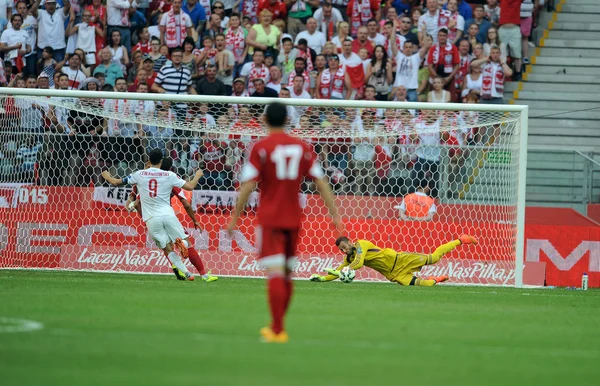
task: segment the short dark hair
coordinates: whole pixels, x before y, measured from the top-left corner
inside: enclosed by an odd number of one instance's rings
[[[115,86],[116,84],[119,80],[123,80],[123,81],[127,82],[125,78],[123,77],[117,77],[114,82]]]
[[[340,237],[335,240],[335,244],[338,248],[342,242],[350,242],[350,241],[347,237],[343,236]]]
[[[176,52],[184,53],[183,52],[183,48],[179,47],[176,47],[172,50],[171,55]]]
[[[14,18],[17,17],[21,18],[22,23],[23,22],[23,18],[20,14],[16,13],[12,15],[11,19],[11,23],[15,22],[14,21]]]
[[[273,127],[283,127],[286,121],[287,117],[287,107],[281,103],[275,102],[267,106],[266,114],[266,118],[267,124]]]
[[[161,150],[156,148],[156,149],[151,150],[148,154],[150,163],[153,165],[157,165],[160,164],[163,159],[163,154]]]
[[[171,171],[172,165],[173,165],[173,161],[171,157],[164,157],[162,160],[161,166],[160,169],[164,171]]]
[[[306,64],[306,59],[302,57],[296,57],[295,60],[295,62],[301,61],[305,66]]]
[[[63,73],[60,74],[58,79],[60,80],[61,78],[66,77],[68,79],[69,79],[68,75]]]
[[[51,55],[54,53],[54,49],[50,46],[46,46],[43,50],[44,51]]]

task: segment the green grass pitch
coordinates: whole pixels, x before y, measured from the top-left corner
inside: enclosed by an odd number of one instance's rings
[[[270,345],[259,342],[258,331],[268,320],[264,280],[222,278],[217,283],[179,282],[171,276],[156,276],[28,271],[0,271],[0,317],[33,320],[44,324],[41,330],[7,334],[6,324],[0,324],[0,383],[7,386],[36,385],[261,385],[463,385],[600,385],[600,304],[598,291],[582,291],[438,286],[433,288],[410,288],[393,285],[356,283],[351,284],[296,282],[295,295],[287,322],[291,339],[288,345]]]

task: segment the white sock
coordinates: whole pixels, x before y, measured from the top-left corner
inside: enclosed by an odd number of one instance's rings
[[[172,264],[174,264],[180,271],[184,273],[188,273],[188,272],[180,257],[177,253],[173,252],[170,252],[168,256]]]

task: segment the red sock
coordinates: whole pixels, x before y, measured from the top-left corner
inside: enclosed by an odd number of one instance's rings
[[[290,277],[286,277],[285,281],[286,289],[286,299],[284,311],[284,316],[287,311],[291,302],[291,300],[293,292],[293,283]]]
[[[192,247],[188,247],[188,257],[191,263],[195,266],[197,270],[200,275],[203,275],[207,273],[202,261],[199,255],[196,250]]]
[[[283,317],[284,317],[287,299],[287,292],[285,280],[283,277],[273,277],[268,279],[268,296],[272,319],[271,329],[278,335],[283,330]]]

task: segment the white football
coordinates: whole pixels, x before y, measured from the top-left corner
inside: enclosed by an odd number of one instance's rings
[[[348,267],[344,267],[340,272],[339,279],[344,283],[350,283],[354,280],[355,276],[356,276],[355,271]]]

